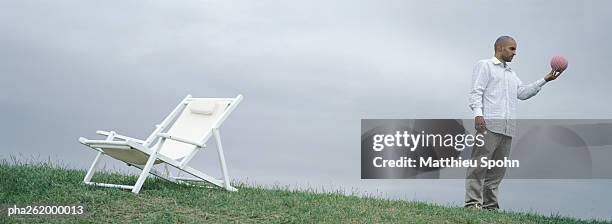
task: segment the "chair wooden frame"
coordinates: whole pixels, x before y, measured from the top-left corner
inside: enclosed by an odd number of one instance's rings
[[[105,140],[90,140],[83,137],[79,138],[79,142],[98,152],[83,181],[85,184],[97,186],[118,188],[131,190],[133,193],[138,194],[148,175],[152,174],[160,178],[177,183],[189,183],[189,181],[205,181],[230,191],[237,191],[237,189],[231,186],[219,129],[222,124],[242,100],[244,96],[240,95],[234,98],[194,98],[188,94],[163,121],[157,125],[154,131],[150,134],[146,140],[141,140],[117,134],[115,131],[97,131],[96,133],[107,137]],[[171,126],[173,121],[186,109],[188,104],[193,101],[198,99],[215,100],[229,102],[229,104],[213,124],[210,131],[198,141],[193,141],[174,136],[164,132]],[[148,158],[146,164],[142,165],[132,163],[124,161],[128,165],[133,166],[142,170],[134,186],[91,182],[91,180],[103,156],[107,155],[103,149],[113,149],[136,150],[145,154]],[[216,143],[220,168],[223,176],[222,179],[217,179],[188,165],[189,161],[197,154],[200,149],[206,148],[206,144],[212,136]],[[193,145],[197,148],[181,159],[176,160],[168,157],[160,153],[161,147],[167,139]],[[193,175],[195,178],[175,176],[171,176],[166,167],[166,172],[162,173],[152,168],[156,163],[163,163],[176,168],[180,171]],[[123,161],[121,158],[116,158]]]

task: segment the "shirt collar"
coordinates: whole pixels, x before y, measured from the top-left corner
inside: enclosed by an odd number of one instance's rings
[[[493,55],[492,60],[493,64],[496,65],[500,65],[505,68],[509,70],[511,70],[511,69],[507,63],[506,63],[505,67],[504,65],[499,59],[494,56]]]

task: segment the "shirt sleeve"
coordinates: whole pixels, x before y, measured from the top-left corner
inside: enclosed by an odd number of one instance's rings
[[[526,100],[536,95],[546,83],[546,81],[542,78],[532,83],[526,85],[522,83],[522,81],[517,76],[518,84],[517,95],[518,99],[522,100]]]
[[[473,111],[474,117],[479,116],[483,116],[483,97],[484,91],[487,85],[490,78],[490,73],[487,67],[486,61],[482,61],[477,63],[473,70],[472,81],[472,86],[471,90],[469,94],[469,108]]]

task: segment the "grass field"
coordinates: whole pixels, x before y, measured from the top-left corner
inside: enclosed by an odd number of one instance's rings
[[[47,163],[32,165],[4,161],[0,162],[0,205],[4,206],[0,215],[0,223],[125,223],[199,223],[203,222],[262,223],[417,223],[599,223],[595,221],[587,221],[562,217],[550,217],[528,214],[475,210],[456,207],[445,207],[418,202],[355,197],[332,193],[321,194],[292,191],[284,189],[265,189],[238,185],[239,192],[228,192],[218,189],[175,184],[156,179],[148,179],[138,196],[124,190],[86,186],[81,183],[86,171],[66,169]],[[7,216],[7,206],[15,204],[19,206],[34,205],[84,205],[86,214],[79,216]],[[133,184],[136,180],[136,176],[126,176],[115,173],[98,173],[92,181],[125,184]]]

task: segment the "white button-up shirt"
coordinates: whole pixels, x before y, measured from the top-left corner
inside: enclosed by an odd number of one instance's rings
[[[525,100],[530,98],[538,93],[546,82],[543,78],[536,81],[530,84],[523,84],[514,71],[507,65],[505,65],[495,57],[494,58],[481,60],[477,63],[473,71],[472,82],[472,87],[469,96],[469,105],[475,116],[483,116],[487,125],[487,129],[494,132],[506,135],[511,137],[516,135],[516,111],[518,99]]]

